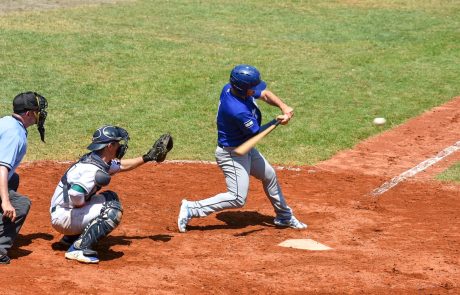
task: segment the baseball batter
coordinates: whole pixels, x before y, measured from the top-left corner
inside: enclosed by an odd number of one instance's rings
[[[168,152],[172,149],[173,145],[172,137],[168,134],[162,135],[144,156],[131,159],[122,159],[128,148],[129,134],[124,128],[109,125],[101,127],[94,132],[92,142],[87,148],[92,151],[82,157],[65,172],[56,188],[51,201],[50,213],[53,228],[65,236],[60,240],[62,244],[69,246],[68,250],[65,254],[66,258],[85,263],[99,263],[98,253],[92,248],[100,239],[106,236],[119,225],[123,211],[122,205],[118,196],[115,192],[109,190],[98,192],[105,186],[109,184],[111,177],[117,173],[134,169],[147,162],[153,161],[160,162],[164,161]]]
[[[246,201],[249,185],[249,176],[251,175],[262,181],[264,190],[274,209],[276,216],[274,220],[275,225],[300,229],[304,229],[308,226],[296,219],[290,207],[287,205],[276,176],[274,169],[257,149],[253,147],[246,155],[238,156],[232,152],[235,148],[265,128],[261,126],[262,116],[256,102],[256,98],[280,109],[284,113],[276,118],[282,125],[287,124],[294,114],[293,109],[287,105],[273,93],[266,89],[266,83],[261,80],[259,71],[255,67],[248,65],[238,65],[231,71],[230,82],[224,86],[221,93],[217,116],[218,145],[215,151],[215,155],[217,163],[223,172],[226,180],[227,191],[206,199],[197,201],[182,200],[178,218],[178,230],[185,233],[187,224],[191,218],[207,216],[212,213],[227,209],[243,207]]]

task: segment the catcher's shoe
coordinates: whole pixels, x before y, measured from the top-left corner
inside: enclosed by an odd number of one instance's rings
[[[303,223],[293,216],[292,215],[290,219],[285,219],[275,218],[274,220],[274,224],[277,226],[286,227],[290,227],[296,229],[306,229],[307,227],[307,225]]]
[[[65,235],[60,239],[59,243],[63,245],[64,246],[70,247],[74,242],[78,239],[79,235]]]
[[[179,232],[183,233],[186,232],[186,227],[188,223],[188,222],[191,218],[188,208],[186,199],[183,199],[181,204],[178,219],[178,228]]]
[[[65,254],[65,258],[72,260],[76,260],[83,263],[87,263],[89,264],[94,263],[98,263],[99,261],[96,251],[89,249],[78,249],[73,246],[75,245],[72,245]]]
[[[10,259],[5,253],[4,255],[0,255],[0,264],[8,264],[10,263]]]

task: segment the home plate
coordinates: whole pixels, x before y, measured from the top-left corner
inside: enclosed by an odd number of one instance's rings
[[[277,245],[284,247],[294,248],[299,249],[308,250],[319,251],[329,250],[333,249],[325,245],[311,239],[289,239]]]

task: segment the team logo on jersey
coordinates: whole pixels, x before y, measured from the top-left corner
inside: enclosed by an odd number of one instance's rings
[[[254,124],[252,120],[249,120],[244,123],[244,124],[246,128],[251,128],[253,125]]]

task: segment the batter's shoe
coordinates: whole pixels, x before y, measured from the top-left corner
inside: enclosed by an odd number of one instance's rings
[[[61,245],[69,247],[78,239],[79,235],[64,235],[60,240],[59,242]]]
[[[78,249],[73,246],[75,245],[72,245],[65,254],[66,259],[75,260],[84,263],[92,264],[100,262],[96,251],[89,249]]]
[[[283,219],[275,218],[274,220],[274,224],[277,226],[294,228],[295,229],[306,229],[307,227],[307,225],[303,223],[293,216],[292,215],[290,219]]]
[[[183,233],[186,232],[186,225],[187,227],[188,222],[191,218],[187,204],[187,200],[185,199],[183,199],[181,204],[178,219],[178,228],[179,232]]]
[[[10,263],[10,259],[5,253],[4,255],[0,255],[0,264],[8,264]]]

